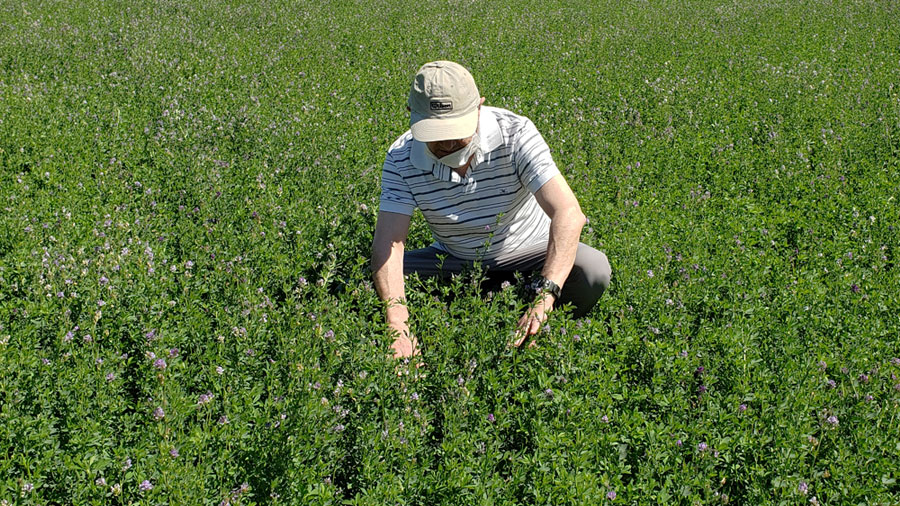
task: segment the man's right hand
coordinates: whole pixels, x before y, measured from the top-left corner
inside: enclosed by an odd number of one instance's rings
[[[394,358],[401,359],[414,356],[419,354],[417,339],[410,334],[408,326],[405,322],[390,322],[389,327],[394,331],[395,339],[390,348],[394,351]]]

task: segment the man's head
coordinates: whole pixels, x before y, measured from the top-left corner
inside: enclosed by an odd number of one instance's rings
[[[429,143],[459,140],[471,138],[477,129],[479,114],[479,108],[483,100],[471,75],[466,69],[457,63],[446,61],[437,61],[424,64],[418,71],[412,84],[407,105],[411,113],[410,128],[413,136],[417,141]]]

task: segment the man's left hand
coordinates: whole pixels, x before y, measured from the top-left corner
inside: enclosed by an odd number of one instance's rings
[[[552,294],[546,293],[539,297],[531,307],[520,319],[518,323],[513,346],[518,347],[529,337],[539,333],[544,322],[547,318],[548,313],[552,311],[555,298]],[[535,341],[531,341],[529,346],[536,346]]]

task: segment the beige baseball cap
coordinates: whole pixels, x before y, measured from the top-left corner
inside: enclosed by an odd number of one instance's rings
[[[461,65],[448,61],[437,61],[424,64],[417,73],[411,87],[408,103],[411,112],[410,127],[413,137],[419,142],[428,142],[466,138],[472,136],[477,128],[480,95],[472,75]]]

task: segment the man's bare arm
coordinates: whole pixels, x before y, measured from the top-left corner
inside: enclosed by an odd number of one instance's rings
[[[582,229],[586,221],[577,200],[562,175],[557,175],[541,187],[534,195],[544,211],[551,219],[549,241],[547,254],[541,276],[554,282],[562,288],[573,266]],[[553,309],[554,299],[552,294],[545,294],[518,322],[519,331],[513,345],[519,347],[528,336],[536,334],[549,311]]]
[[[386,321],[389,326],[398,332],[399,336],[392,346],[397,357],[411,356],[415,351],[409,332],[407,323],[409,315],[405,302],[405,290],[403,272],[403,259],[405,243],[408,233],[411,217],[402,214],[379,211],[372,247],[372,268],[375,287],[380,298],[388,303],[386,314]]]
[[[547,255],[541,275],[562,287],[572,268],[579,242],[582,229],[586,222],[586,216],[582,213],[579,203],[562,175],[557,175],[541,187],[535,194],[538,203],[551,220],[549,240]]]

